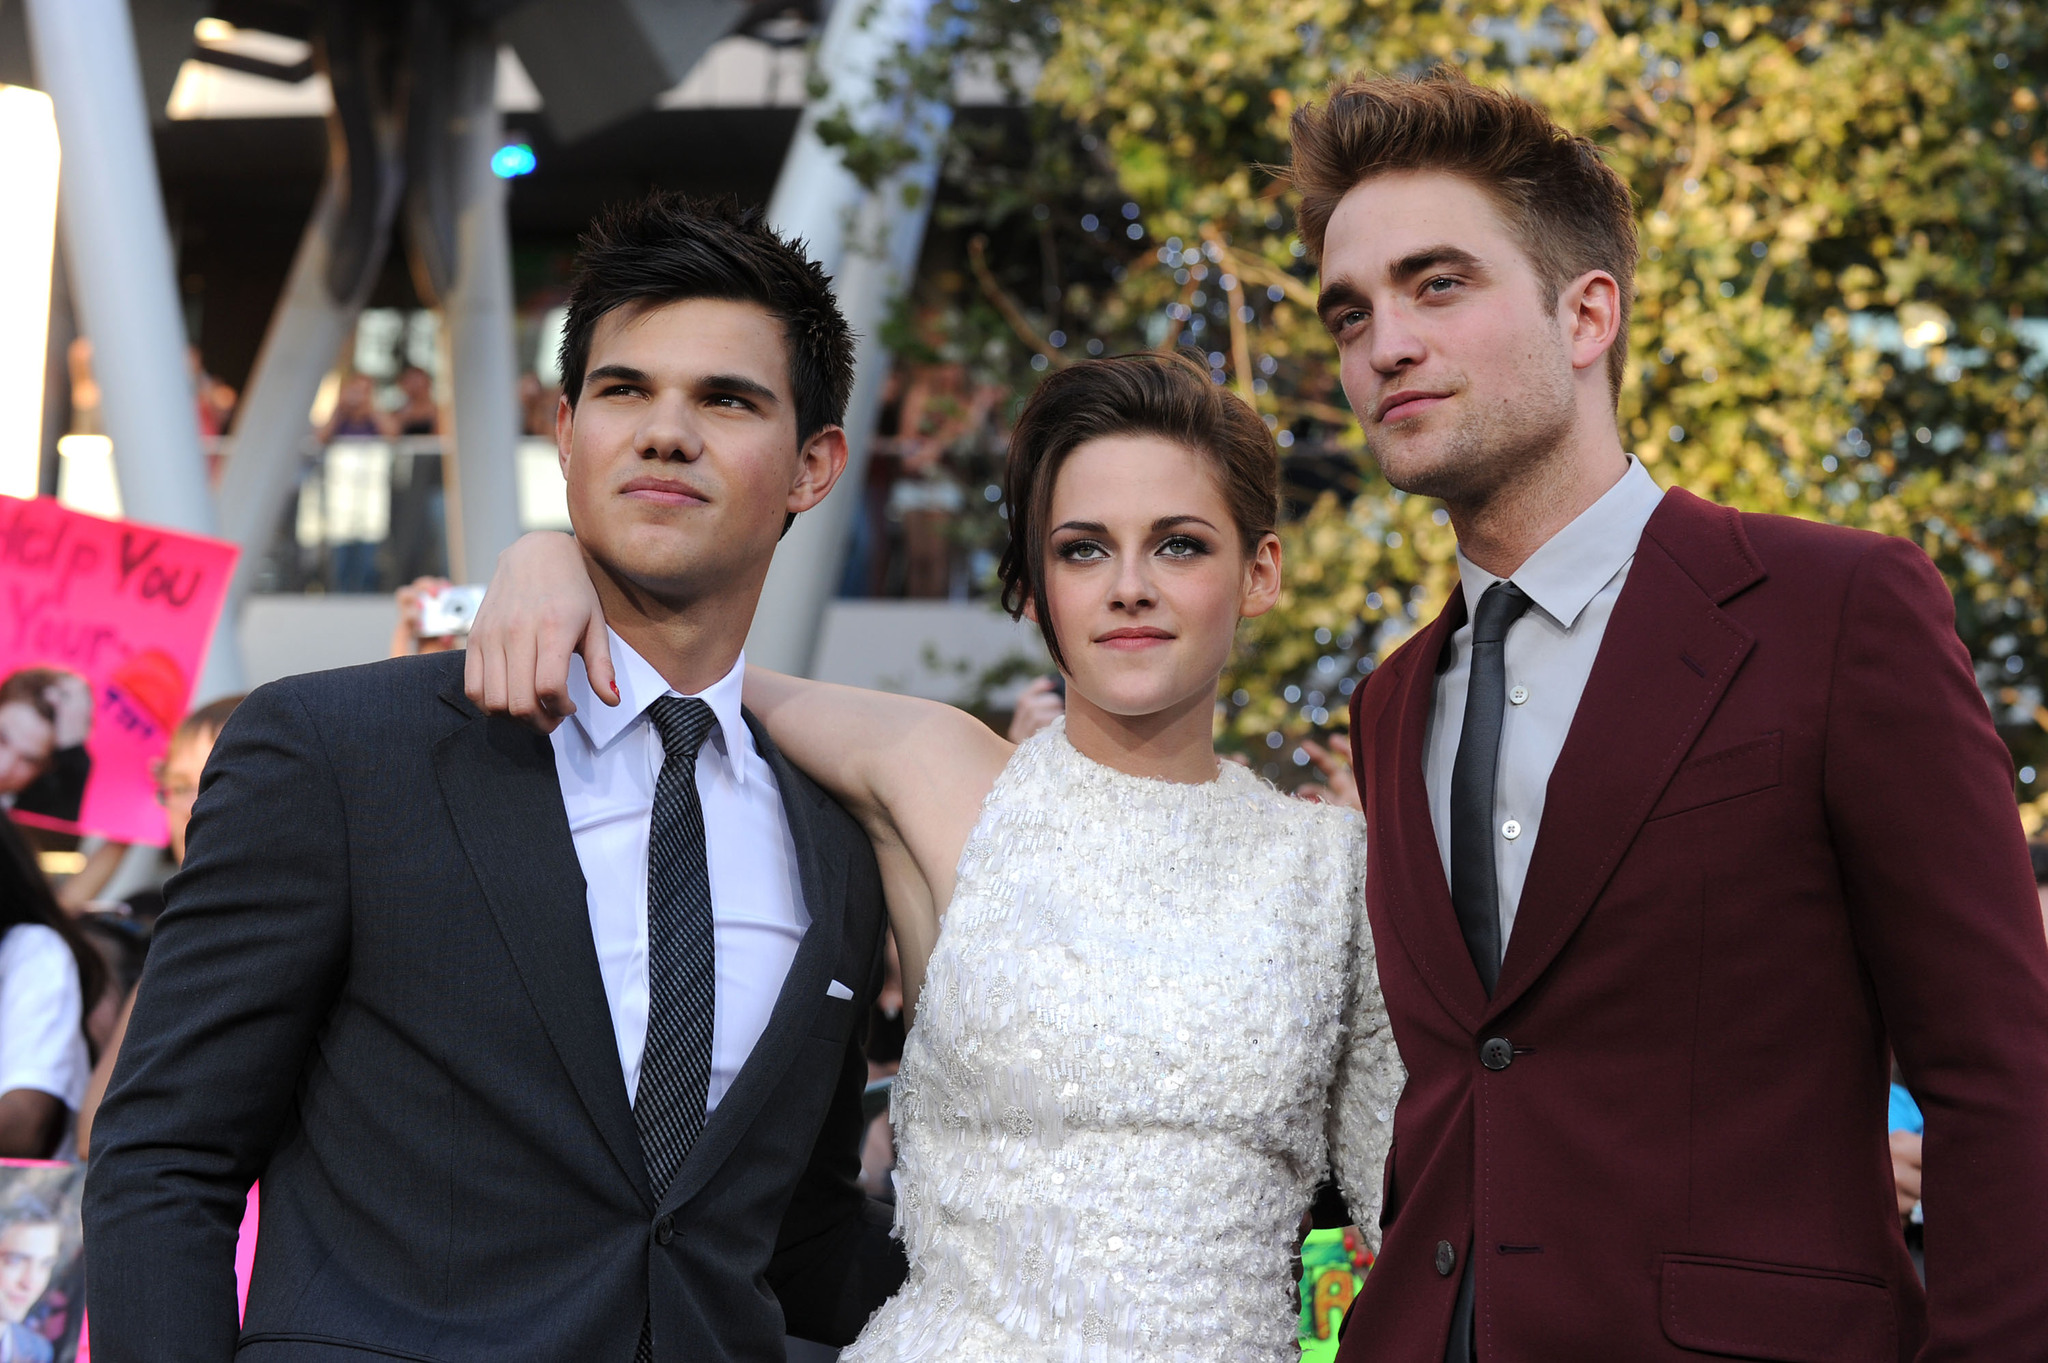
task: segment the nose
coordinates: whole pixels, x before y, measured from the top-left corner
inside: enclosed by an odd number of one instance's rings
[[[1392,376],[1418,363],[1424,356],[1426,350],[1414,318],[1407,308],[1396,305],[1378,309],[1373,318],[1367,358],[1373,369],[1383,375]]]
[[[635,446],[642,459],[660,462],[694,462],[703,452],[702,433],[692,419],[690,405],[684,394],[663,390],[646,408],[635,436]]]
[[[1112,582],[1109,606],[1112,611],[1135,613],[1150,609],[1157,604],[1157,592],[1150,580],[1150,555],[1139,553],[1124,556],[1118,559],[1118,569]]]

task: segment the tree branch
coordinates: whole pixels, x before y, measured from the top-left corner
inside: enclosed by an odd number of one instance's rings
[[[1057,366],[1064,367],[1071,363],[1047,342],[1030,323],[1019,304],[1004,290],[989,268],[986,259],[987,237],[978,233],[969,241],[969,256],[971,269],[984,295],[1025,345]]]

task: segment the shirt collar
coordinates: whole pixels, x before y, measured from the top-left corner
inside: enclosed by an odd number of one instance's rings
[[[1633,557],[1645,527],[1664,493],[1632,453],[1623,476],[1597,501],[1535,551],[1512,576],[1513,582],[1562,628],[1569,630],[1588,604]],[[1460,549],[1456,559],[1468,611],[1475,610],[1480,594],[1500,579],[1470,561]]]
[[[619,693],[619,703],[615,708],[600,701],[590,684],[582,656],[572,655],[567,690],[577,709],[573,718],[595,749],[605,750],[636,722],[654,700],[665,695],[678,695],[658,671],[612,630],[607,629],[610,651]],[[745,785],[746,774],[745,754],[753,751],[753,741],[742,714],[742,693],[746,663],[743,651],[728,674],[694,696],[710,706],[718,725],[717,743],[724,754],[736,785]]]

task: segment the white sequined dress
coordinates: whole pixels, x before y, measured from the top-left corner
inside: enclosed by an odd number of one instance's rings
[[[846,1363],[972,1358],[990,1363],[1281,1363],[1299,1358],[1293,1258],[1298,1221],[1333,1157],[1352,1212],[1373,1235],[1392,1112],[1403,1078],[1379,991],[1363,906],[1364,831],[1355,814],[1284,797],[1243,767],[1225,763],[1216,782],[1194,786],[1128,776],[1081,757],[1058,723],[1021,746],[996,782],[966,847],[894,1089],[899,1223],[910,1277],[841,1358]]]

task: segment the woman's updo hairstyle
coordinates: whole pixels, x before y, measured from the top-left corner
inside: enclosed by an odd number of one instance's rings
[[[1064,671],[1066,667],[1053,627],[1043,571],[1053,490],[1062,463],[1075,448],[1091,440],[1115,436],[1155,436],[1178,444],[1209,459],[1215,469],[1247,556],[1275,526],[1279,504],[1279,457],[1271,434],[1256,411],[1185,357],[1153,352],[1082,361],[1045,379],[1024,406],[1011,437],[1003,482],[1010,538],[999,567],[1004,608],[1016,619],[1029,601],[1053,661]]]

